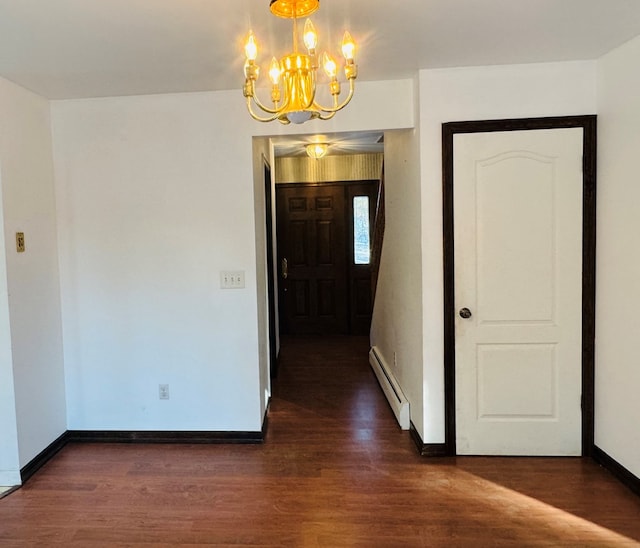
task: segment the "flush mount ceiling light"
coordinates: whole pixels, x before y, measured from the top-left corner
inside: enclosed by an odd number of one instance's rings
[[[328,148],[328,144],[324,143],[314,143],[306,145],[306,151],[308,156],[315,159],[319,159],[323,157],[327,154]]]
[[[333,58],[325,51],[322,56],[323,69],[329,78],[329,92],[334,100],[331,106],[320,105],[316,100],[316,88],[318,61],[316,50],[318,39],[315,29],[309,19],[305,22],[302,38],[307,53],[299,53],[298,18],[307,16],[315,12],[319,7],[319,0],[271,0],[270,10],[276,16],[293,20],[293,52],[282,57],[279,61],[273,56],[268,72],[272,84],[271,95],[272,107],[265,106],[256,96],[256,83],[261,69],[257,63],[258,48],[254,34],[250,31],[245,46],[246,61],[244,66],[245,80],[243,91],[250,115],[256,120],[263,122],[279,121],[284,124],[295,123],[299,124],[311,119],[328,120],[348,104],[353,96],[357,69],[354,60],[356,46],[349,32],[345,32],[342,43],[342,51],[345,61],[344,71],[349,84],[349,91],[344,101],[340,102],[341,85],[337,78],[337,65]],[[254,113],[253,104],[260,109],[259,114]]]

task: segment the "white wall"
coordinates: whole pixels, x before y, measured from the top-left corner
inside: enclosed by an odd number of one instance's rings
[[[2,184],[11,341],[16,416],[20,467],[24,466],[66,430],[66,418],[61,326],[57,243],[49,105],[48,101],[4,80],[0,80],[0,158],[2,166]],[[19,231],[25,233],[26,252],[18,254],[15,248],[15,233]]]
[[[640,147],[640,77],[635,69],[640,61],[640,38],[636,38],[600,59],[598,66],[598,159],[596,333],[595,444],[637,476],[640,476],[640,407],[638,403],[638,388],[640,384],[640,371],[637,348],[639,333],[636,316],[640,303],[640,250],[636,244],[637,235],[640,231],[638,169],[637,158]]]
[[[371,330],[371,343],[376,349],[402,388],[409,402],[411,419],[417,429],[422,429],[423,411],[422,366],[422,301],[421,272],[422,264],[421,243],[419,141],[416,129],[397,132],[385,132],[385,229]]]
[[[218,92],[56,102],[52,105],[56,164],[69,429],[260,431],[261,425],[252,151],[252,139],[242,124],[246,117],[238,93]],[[221,270],[244,270],[245,289],[220,289]],[[170,384],[170,399],[161,401],[158,396],[158,384]]]
[[[310,123],[302,127],[261,124],[250,119],[238,91],[64,101],[52,103],[59,233],[60,265],[69,429],[183,430],[258,431],[261,427],[267,386],[264,308],[264,270],[256,253],[263,231],[257,187],[262,184],[262,169],[254,170],[252,137],[312,131],[351,131],[409,127],[413,125],[411,81],[365,83],[350,107],[327,124]],[[220,270],[245,270],[245,290],[220,290]],[[158,400],[159,383],[170,385],[170,401]],[[389,100],[391,92],[397,94],[387,109],[375,108]]]
[[[444,443],[443,306],[442,223],[442,175],[441,126],[443,122],[455,121],[592,114],[596,112],[596,62],[568,62],[563,63],[425,70],[420,72],[420,105],[422,208],[422,262],[424,362],[424,430],[417,429],[425,443]]]
[[[6,486],[17,485],[21,483],[15,399],[15,392],[13,370],[13,359],[11,349],[11,331],[9,311],[9,301],[7,281],[5,235],[3,219],[2,196],[2,181],[0,178],[0,433],[0,485]]]

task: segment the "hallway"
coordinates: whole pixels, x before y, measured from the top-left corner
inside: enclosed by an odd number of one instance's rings
[[[0,543],[3,547],[42,546],[313,546],[420,547],[551,546],[640,546],[640,499],[590,460],[546,458],[488,458],[426,459],[419,456],[408,433],[400,430],[367,363],[368,339],[362,337],[287,339],[282,345],[279,377],[275,383],[266,441],[263,445],[69,444],[21,489],[0,501]]]

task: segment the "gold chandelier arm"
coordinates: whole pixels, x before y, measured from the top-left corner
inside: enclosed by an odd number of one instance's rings
[[[261,117],[254,113],[251,104],[251,97],[247,96],[246,100],[247,104],[247,108],[249,113],[251,117],[257,121],[262,122],[270,122],[276,120],[282,112],[282,108],[279,112],[273,111],[267,111],[274,115],[267,117]],[[261,108],[260,104],[256,101],[256,104]]]
[[[329,120],[334,117],[337,111],[333,111],[326,115],[320,114],[318,115],[318,119],[322,120],[324,121]],[[320,108],[322,107],[317,107]]]
[[[334,108],[324,107],[314,101],[313,105],[312,105],[315,110],[319,113],[318,118],[322,120],[328,120],[334,117],[336,113],[339,109],[335,108],[338,106],[338,97],[335,93],[333,96],[334,104]]]
[[[272,108],[265,106],[259,99],[256,94],[255,81],[254,79],[247,79],[247,82],[245,84],[245,89],[244,94],[247,99],[247,104],[249,104],[251,98],[259,108],[264,112],[269,114],[280,115],[285,109],[285,103],[280,107]],[[277,116],[271,119],[269,120],[274,120]]]
[[[284,105],[279,108],[277,108],[273,109],[266,106],[259,100],[257,96],[254,91],[253,99],[256,105],[263,111],[267,113],[272,114],[278,115],[282,113],[285,109],[285,105]]]
[[[323,112],[330,113],[335,113],[344,108],[351,100],[354,94],[355,87],[354,78],[349,79],[349,91],[347,96],[344,101],[340,104],[338,104],[338,96],[334,95],[334,107],[325,107],[319,104],[314,101],[314,107]]]

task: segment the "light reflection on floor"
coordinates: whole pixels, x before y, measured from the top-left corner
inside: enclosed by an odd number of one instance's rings
[[[599,546],[640,546],[640,542],[541,501],[500,485],[468,472],[458,469],[454,482],[463,482],[473,485],[478,501],[495,513],[505,515],[505,528],[515,521],[522,521],[527,523],[527,528],[531,531],[540,530],[542,538],[556,537],[568,541],[595,543]],[[465,493],[460,495],[469,498],[469,489],[465,489]]]

